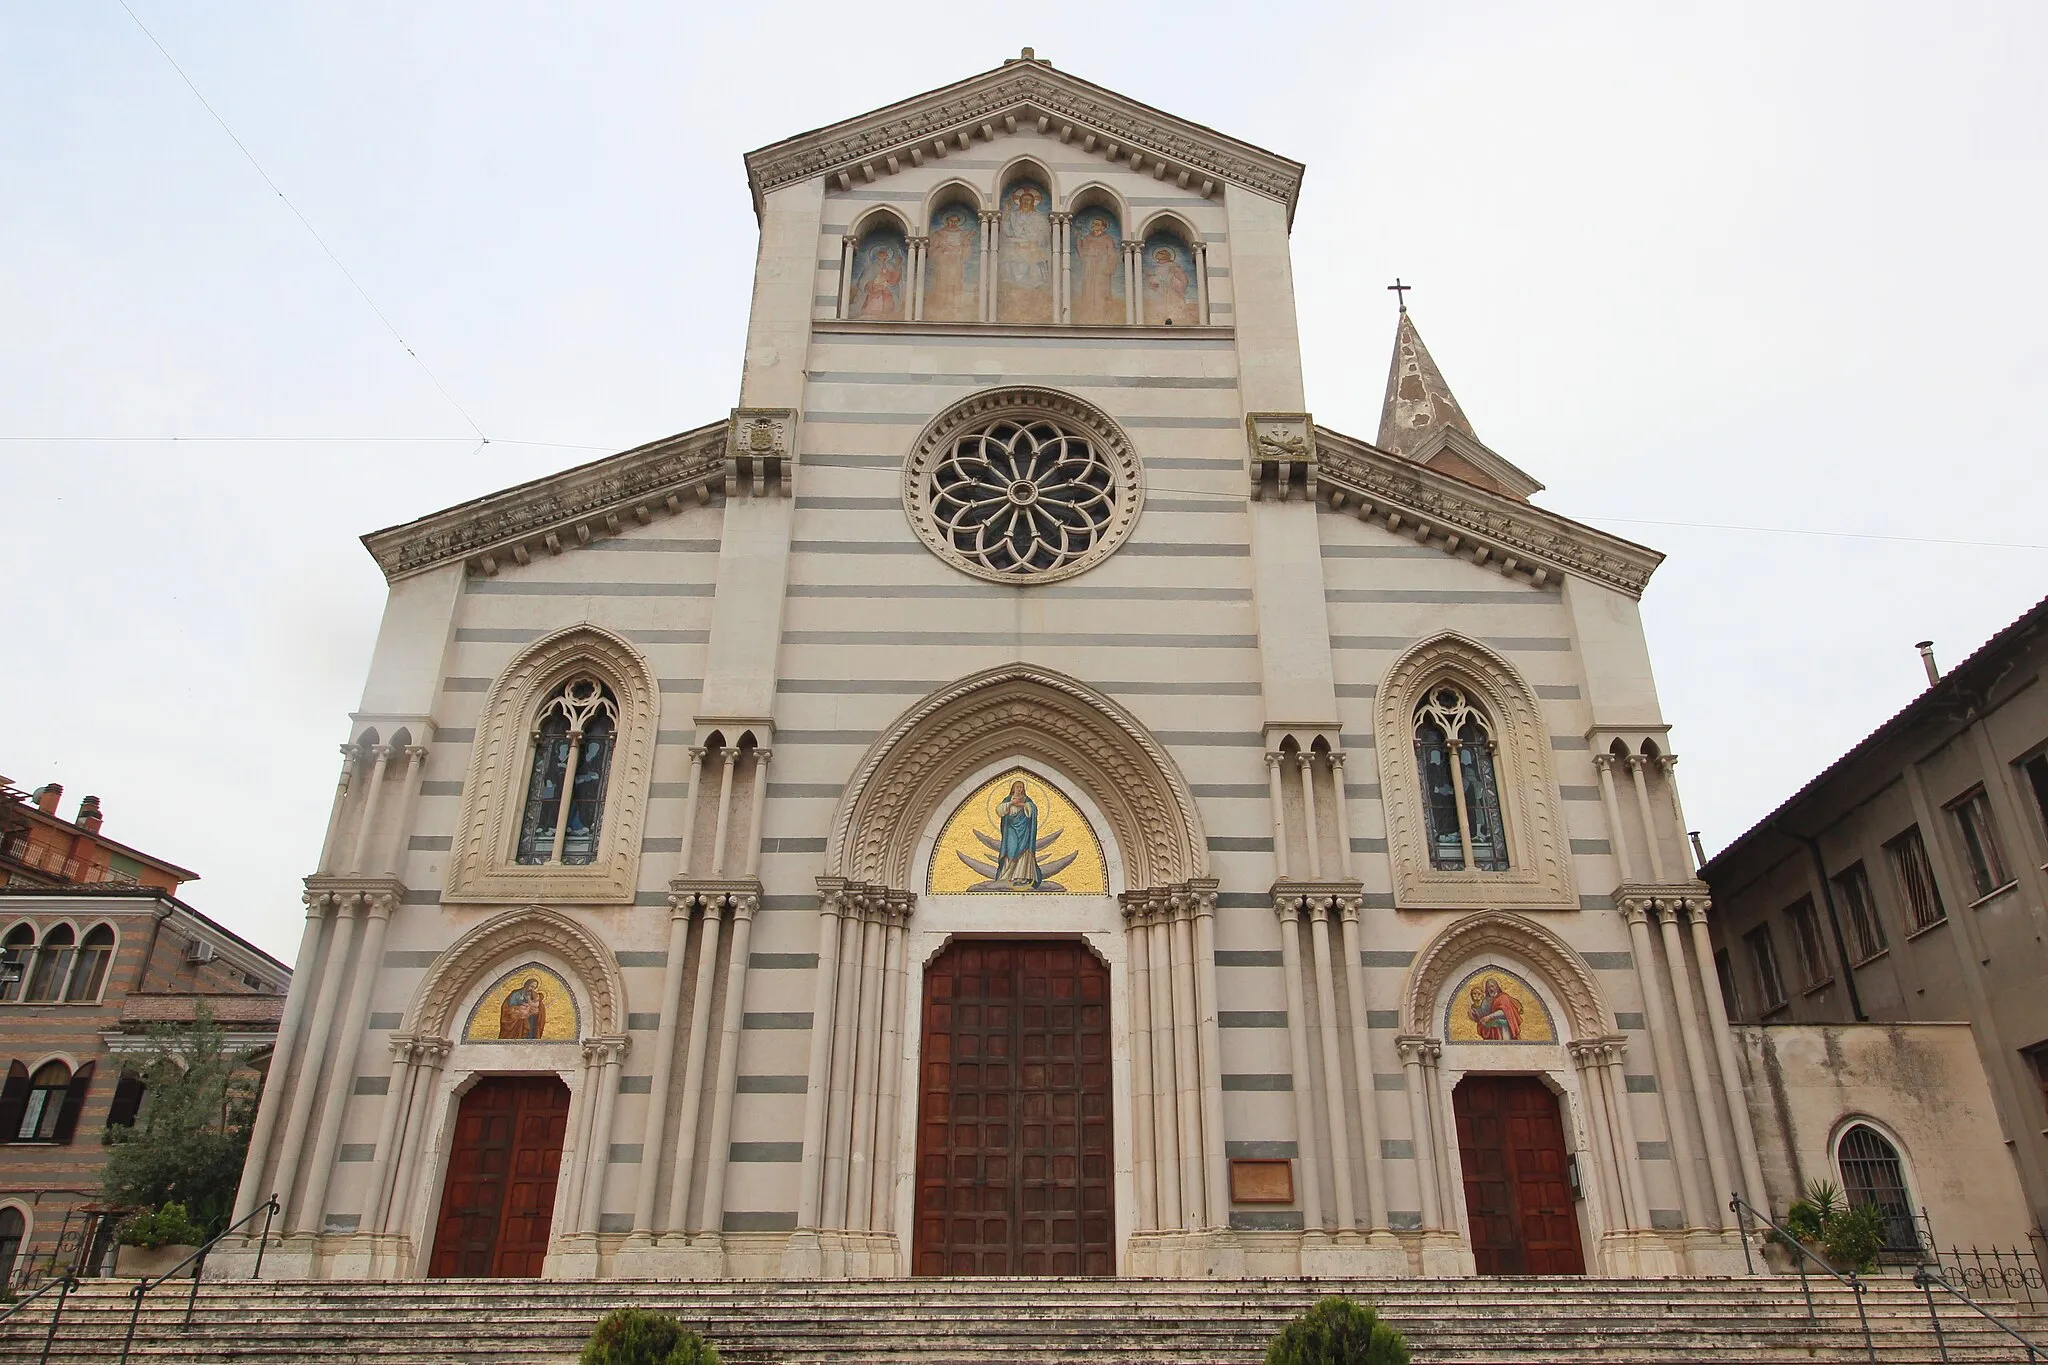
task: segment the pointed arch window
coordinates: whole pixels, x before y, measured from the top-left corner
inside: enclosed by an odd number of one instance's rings
[[[1851,1207],[1876,1206],[1884,1220],[1885,1252],[1916,1252],[1922,1249],[1899,1153],[1890,1141],[1867,1124],[1857,1123],[1844,1131],[1836,1148],[1843,1188]]]
[[[604,683],[586,674],[569,679],[539,710],[515,859],[522,865],[589,865],[596,859],[604,811],[606,790],[619,722],[618,700]]]
[[[64,997],[67,1001],[90,1002],[98,999],[114,949],[115,935],[111,925],[99,924],[87,932],[73,963]]]
[[[69,974],[75,951],[76,935],[71,926],[61,924],[50,929],[44,936],[29,977],[24,999],[30,1002],[49,1002],[58,1000]]]
[[[1429,855],[1432,867],[1441,870],[1506,871],[1510,865],[1497,768],[1497,751],[1492,722],[1462,687],[1446,681],[1426,690],[1414,714],[1417,762],[1421,780]]]
[[[4,943],[0,943],[0,1001],[17,1001],[23,998],[36,942],[36,930],[32,925],[24,923],[16,926],[7,933]]]

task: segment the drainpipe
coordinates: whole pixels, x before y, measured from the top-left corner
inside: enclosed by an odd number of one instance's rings
[[[1863,1008],[1840,919],[1825,862],[1816,840],[1779,825],[1779,831],[1804,844],[1809,852],[1821,889],[1823,901],[1839,960],[1855,1022],[1870,1022]]]

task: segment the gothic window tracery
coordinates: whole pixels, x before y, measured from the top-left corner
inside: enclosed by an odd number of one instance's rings
[[[617,699],[601,681],[585,673],[568,680],[541,708],[536,725],[515,858],[522,865],[588,865],[596,859],[619,714]]]
[[[1431,866],[1444,870],[1505,871],[1510,863],[1501,801],[1492,722],[1463,689],[1448,680],[1426,691],[1415,712],[1415,742]]]

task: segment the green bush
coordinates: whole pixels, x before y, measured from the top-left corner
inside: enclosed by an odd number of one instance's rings
[[[1323,1299],[1280,1332],[1266,1350],[1265,1365],[1408,1365],[1410,1357],[1406,1342],[1396,1330],[1378,1320],[1374,1309],[1344,1297],[1334,1296]]]
[[[600,1320],[579,1356],[577,1365],[719,1365],[720,1358],[715,1349],[673,1317],[646,1309],[628,1308],[615,1310]]]
[[[1883,1214],[1875,1205],[1850,1206],[1832,1180],[1810,1180],[1804,1196],[1789,1205],[1782,1224],[1798,1242],[1824,1256],[1836,1268],[1872,1269],[1886,1237]],[[1783,1243],[1784,1237],[1773,1232],[1772,1239]]]
[[[205,1230],[192,1220],[185,1205],[173,1200],[152,1211],[145,1211],[131,1218],[120,1230],[119,1239],[121,1244],[154,1250],[169,1245],[198,1245],[206,1240]]]

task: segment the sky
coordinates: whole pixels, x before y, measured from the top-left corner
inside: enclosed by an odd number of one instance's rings
[[[0,7],[0,513],[9,569],[0,602],[0,775],[103,797],[107,834],[200,872],[186,899],[276,954],[290,954],[384,593],[360,534],[724,415],[736,398],[756,235],[742,153],[991,68],[1027,44],[1064,70],[1308,164],[1292,239],[1309,401],[1318,422],[1369,438],[1376,433],[1401,277],[1417,324],[1484,442],[1549,485],[1539,504],[1667,552],[1642,604],[1689,817],[1715,851],[1925,687],[1916,640],[1951,665],[2048,592],[2037,393],[2047,362],[2045,5],[2013,3],[1413,4],[1103,7],[424,3],[79,2]]]

